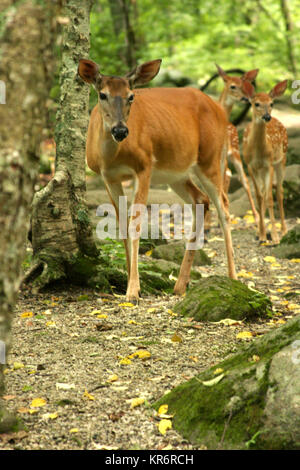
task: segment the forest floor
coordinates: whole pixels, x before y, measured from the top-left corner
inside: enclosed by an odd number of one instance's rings
[[[172,428],[162,435],[159,428],[160,418],[151,406],[169,390],[207,368],[215,365],[226,356],[236,351],[244,344],[280,326],[290,318],[300,313],[299,299],[300,285],[300,263],[289,260],[273,260],[268,258],[272,252],[269,246],[258,246],[251,218],[233,219],[232,231],[237,271],[242,282],[266,294],[271,298],[274,308],[273,316],[251,322],[227,326],[221,323],[199,322],[173,314],[172,308],[179,298],[169,295],[143,297],[138,306],[127,306],[124,296],[103,295],[92,289],[62,286],[34,295],[28,290],[22,290],[15,312],[13,327],[13,343],[6,370],[6,391],[3,399],[6,407],[17,414],[23,421],[25,429],[17,433],[0,435],[0,449],[134,449],[200,449],[205,447],[194,447]],[[196,268],[205,276],[227,273],[222,235],[215,221],[205,248],[212,260],[212,265]],[[238,333],[247,331],[251,333],[247,339],[237,338]],[[289,219],[287,228],[292,228],[300,220]]]

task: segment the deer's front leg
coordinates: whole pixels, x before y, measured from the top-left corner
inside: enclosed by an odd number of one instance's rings
[[[137,175],[137,188],[133,200],[133,204],[130,210],[130,217],[128,235],[129,233],[130,257],[130,269],[129,278],[126,297],[129,302],[137,303],[139,298],[140,288],[138,265],[139,241],[141,235],[142,221],[145,212],[150,183],[150,172],[143,171]]]

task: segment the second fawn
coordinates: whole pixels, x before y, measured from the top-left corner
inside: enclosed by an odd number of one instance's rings
[[[271,116],[274,98],[281,96],[287,88],[287,80],[278,83],[269,93],[255,93],[254,87],[248,82],[244,82],[243,90],[250,101],[252,106],[252,121],[245,129],[243,139],[243,153],[244,159],[248,167],[249,173],[253,181],[257,200],[259,215],[259,242],[265,242],[267,237],[264,218],[267,204],[271,223],[271,235],[273,243],[279,243],[279,238],[276,228],[273,207],[273,197],[272,193],[273,179],[274,171],[276,175],[277,200],[279,205],[281,224],[281,234],[284,235],[287,230],[284,217],[283,198],[283,182],[287,148],[288,142],[286,129],[277,119]]]
[[[220,76],[224,82],[224,88],[221,94],[219,101],[224,108],[229,120],[234,103],[236,103],[248,100],[243,91],[243,85],[245,81],[251,82],[255,80],[259,70],[257,69],[251,70],[245,73],[241,77],[231,76],[227,75],[225,71],[221,67],[216,64],[217,69]],[[251,209],[256,222],[258,224],[259,217],[255,207],[253,199],[251,194],[249,182],[243,168],[243,165],[240,154],[238,133],[236,128],[233,124],[229,122],[227,130],[228,134],[228,153],[227,155],[228,159],[233,165],[237,173],[238,177],[244,188],[247,194]],[[225,189],[229,189],[230,180],[225,169],[224,184]]]

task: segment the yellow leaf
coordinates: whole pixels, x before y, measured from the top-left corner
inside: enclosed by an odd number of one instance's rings
[[[101,314],[97,315],[97,318],[102,319],[104,319],[108,317],[108,315],[106,314]]]
[[[139,398],[135,398],[131,400],[131,403],[130,408],[132,408],[132,409],[143,404],[145,401],[145,399],[140,397]]]
[[[118,306],[122,307],[126,307],[130,308],[135,307],[133,306],[135,305],[130,302],[125,302],[123,303],[119,303]]]
[[[152,255],[153,250],[151,249],[152,250],[148,250],[145,254],[148,258],[149,257]]]
[[[213,386],[220,382],[223,378],[225,374],[222,374],[218,376],[213,379],[212,379],[208,381],[202,381],[202,384],[209,387]]]
[[[181,342],[183,341],[181,336],[176,333],[175,332],[171,339],[173,343],[174,342]]]
[[[69,430],[69,433],[78,433],[79,431],[79,429],[77,428],[73,428]]]
[[[87,398],[89,400],[95,400],[95,397],[93,395],[89,394],[87,390],[85,388],[85,392],[83,394],[83,398]]]
[[[25,367],[23,363],[19,362],[14,362],[13,365],[13,370],[17,370]]]
[[[157,311],[159,309],[152,307],[147,309],[147,313],[153,313]]]
[[[252,338],[253,335],[252,332],[248,331],[245,331],[238,333],[236,336],[237,339],[243,339]]]
[[[92,315],[97,315],[102,313],[102,311],[100,310],[94,310],[89,314]]]
[[[33,316],[34,315],[33,312],[29,311],[28,312],[24,312],[19,316],[22,318],[28,318]]]
[[[300,308],[300,304],[297,304],[291,303],[288,305],[288,309],[291,310],[299,309]]]
[[[295,263],[300,263],[300,258],[294,258],[289,260],[292,262]]]
[[[48,321],[47,323],[46,321],[46,326],[49,327],[55,327],[56,325],[54,321]]]
[[[214,372],[215,376],[216,374],[220,374],[225,371],[221,368],[217,368]]]
[[[264,260],[264,261],[272,263],[275,263],[276,262],[276,258],[273,256],[267,256],[263,258]]]
[[[142,349],[140,350],[138,350],[129,356],[127,356],[131,359],[136,358],[143,359],[141,360],[149,359],[151,357],[151,353],[149,351]]]
[[[165,404],[160,406],[158,411],[158,415],[165,414],[167,413],[168,409],[168,404]]]
[[[33,399],[30,405],[30,407],[35,408],[41,407],[45,406],[47,402],[46,401],[45,399],[41,398],[36,398],[34,399]]]
[[[107,382],[112,383],[118,380],[118,376],[115,374],[111,375],[110,375],[107,380]]]
[[[169,310],[168,308],[167,313],[172,316],[177,316],[177,313],[173,312],[170,308]]]
[[[252,357],[252,361],[257,362],[259,362],[260,358],[258,355],[253,355]]]
[[[122,365],[130,365],[132,361],[128,358],[124,358],[122,359],[121,359],[119,363]]]
[[[52,420],[57,418],[58,417],[58,413],[47,413],[43,415],[42,414],[42,418],[46,420],[50,419]]]
[[[238,275],[236,276],[246,278],[251,278],[253,277],[253,273],[248,271],[242,270],[236,274]]]
[[[172,424],[171,420],[167,419],[163,419],[159,422],[158,426],[159,432],[163,435],[165,435],[168,429],[172,429]]]

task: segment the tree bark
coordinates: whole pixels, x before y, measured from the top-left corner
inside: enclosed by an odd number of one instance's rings
[[[11,320],[21,279],[21,266],[25,253],[25,244],[28,230],[30,206],[38,173],[39,162],[37,149],[40,142],[47,114],[46,102],[48,98],[54,70],[53,52],[56,24],[55,18],[58,13],[59,1],[45,0],[43,5],[33,0],[26,0],[19,5],[13,0],[5,0],[1,8],[2,23],[1,28],[1,54],[0,75],[5,85],[6,92],[5,103],[0,105],[1,138],[0,159],[0,334],[1,348],[6,357],[11,345]],[[0,432],[6,431],[13,422],[8,419],[4,410],[0,408]],[[0,396],[4,390],[3,369],[5,364],[0,364]],[[3,353],[1,363],[5,359]]]
[[[297,68],[295,55],[294,51],[295,47],[293,35],[293,25],[288,0],[281,0],[281,9],[285,25],[286,32],[285,35],[286,42],[288,55],[290,64],[290,69],[296,79],[297,77]]]
[[[34,284],[39,288],[53,281],[64,278],[68,278],[78,260],[86,256],[98,256],[92,233],[85,197],[85,148],[88,117],[89,89],[77,75],[77,70],[79,59],[89,56],[89,16],[93,0],[65,0],[63,16],[68,19],[64,28],[62,40],[62,64],[60,76],[60,102],[55,133],[56,147],[56,170],[53,178],[48,185],[36,194],[33,202],[32,225],[33,266],[26,280],[34,280]]]

